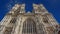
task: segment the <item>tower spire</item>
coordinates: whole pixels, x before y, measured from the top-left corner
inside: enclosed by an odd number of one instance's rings
[[[48,13],[47,9],[42,5],[44,4],[33,4],[33,12],[38,13]]]
[[[15,5],[12,9],[12,10],[8,12],[10,13],[15,14],[15,12],[21,13],[25,13],[25,4],[15,4]]]

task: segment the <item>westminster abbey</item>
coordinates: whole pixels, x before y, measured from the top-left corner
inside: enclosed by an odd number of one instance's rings
[[[0,34],[60,34],[60,27],[58,23],[51,13],[49,13],[47,9],[42,5],[44,4],[33,4],[33,8],[32,12],[28,11],[27,13],[25,10],[25,4],[15,4],[15,5],[5,16],[1,21],[0,24]]]

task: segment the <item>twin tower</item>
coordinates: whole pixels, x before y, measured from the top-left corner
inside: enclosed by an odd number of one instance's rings
[[[15,4],[15,5],[5,16],[1,21],[0,24],[0,34],[60,34],[59,24],[57,22],[51,13],[48,12],[45,7],[41,4],[33,4],[33,8],[32,12],[29,12],[29,10],[26,14],[25,9],[25,4]]]

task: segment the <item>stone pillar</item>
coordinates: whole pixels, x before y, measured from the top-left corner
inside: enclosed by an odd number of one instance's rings
[[[20,22],[19,18],[17,18],[15,30],[14,34],[19,34],[19,28]]]

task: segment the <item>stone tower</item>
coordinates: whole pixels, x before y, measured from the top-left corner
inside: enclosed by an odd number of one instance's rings
[[[2,20],[0,24],[0,34],[60,34],[59,24],[57,22],[51,13],[48,12],[45,7],[41,4],[33,4],[33,8],[32,12],[27,12],[26,14],[25,9],[25,4],[17,4],[12,8],[13,9],[9,11]]]

